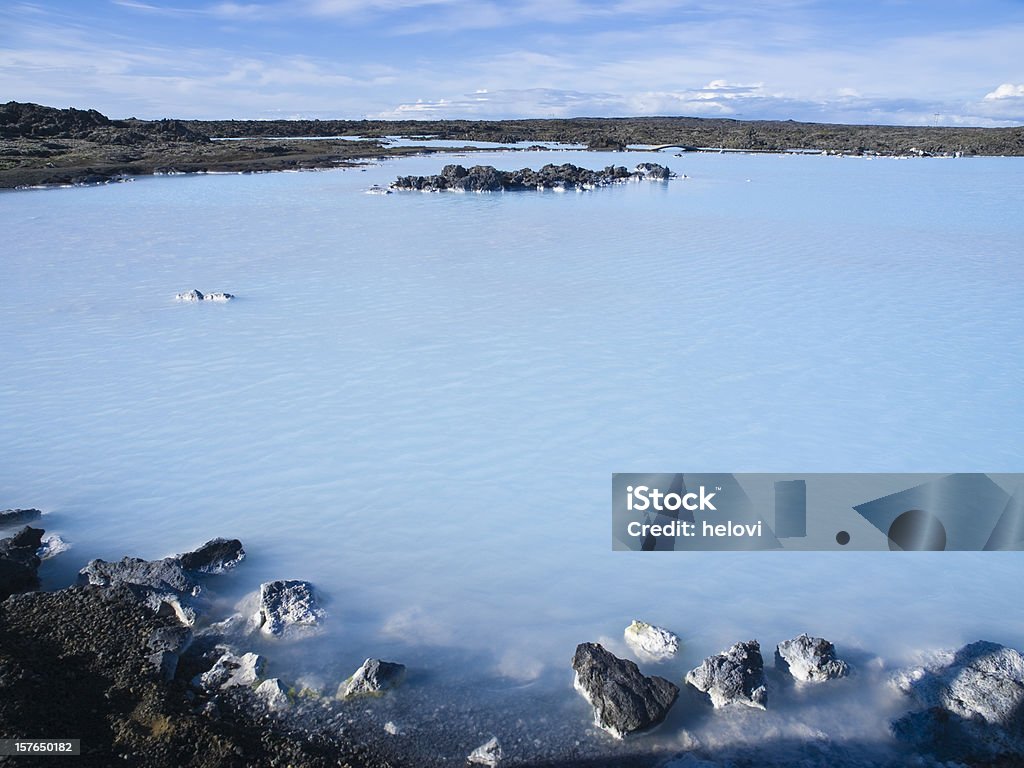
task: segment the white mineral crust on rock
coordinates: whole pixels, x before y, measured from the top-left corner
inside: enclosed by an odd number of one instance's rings
[[[679,646],[679,638],[673,633],[668,630],[635,619],[624,631],[625,640],[632,650],[642,657],[650,660],[659,661],[671,658],[677,653]]]

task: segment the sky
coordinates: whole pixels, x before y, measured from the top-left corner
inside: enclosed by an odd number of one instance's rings
[[[1024,0],[894,0],[849,2],[805,0],[676,0],[103,0],[5,1],[0,6],[0,99],[97,109],[111,117],[424,119],[666,115],[884,124],[1001,126],[1024,125]]]

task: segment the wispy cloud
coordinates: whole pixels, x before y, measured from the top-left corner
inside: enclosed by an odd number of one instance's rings
[[[281,109],[358,111],[362,94],[393,81],[395,70],[379,64],[342,64],[301,54],[246,55],[224,49],[129,45],[116,33],[80,29],[47,19],[17,28],[22,45],[0,49],[0,83],[3,91],[14,98],[63,106],[96,107],[116,118],[134,115],[149,117],[210,117],[216,115],[256,116]]]
[[[666,114],[868,122],[1001,125],[1024,123],[1024,71],[1017,63],[1024,32],[1024,10],[1000,0],[979,0],[969,13],[949,5],[943,15],[919,0],[856,9],[817,0],[769,0],[745,5],[716,0],[128,0],[76,5],[69,0],[41,0],[0,6],[0,90],[10,98],[96,107],[119,116],[249,117],[272,113],[356,117],[371,113],[390,116],[489,117]]]
[[[821,100],[801,99],[766,90],[763,86],[735,85],[716,82],[702,88],[672,91],[640,91],[627,94],[549,89],[508,89],[467,93],[447,98],[409,102],[369,115],[381,119],[438,119],[442,118],[505,119],[523,116],[558,117],[610,116],[614,117],[679,115],[744,119],[792,119],[795,114],[803,122],[869,123],[950,126],[997,126],[1015,124],[1002,115],[985,109],[983,102],[957,104],[955,109],[941,102],[908,98],[866,98],[845,91]]]
[[[207,15],[208,11],[201,9],[156,5],[135,0],[110,0],[114,5],[133,11],[151,15],[168,16],[196,16]]]

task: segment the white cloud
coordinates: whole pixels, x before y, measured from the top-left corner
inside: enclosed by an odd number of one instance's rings
[[[366,94],[395,79],[395,70],[375,63],[344,65],[303,55],[279,55],[243,56],[233,52],[207,48],[178,48],[128,44],[114,35],[43,22],[19,27],[19,44],[0,49],[0,82],[7,97],[51,105],[96,108],[112,117],[257,117],[283,109],[292,112],[334,110],[334,115],[357,116],[365,111]]]
[[[468,91],[462,95],[404,103],[368,116],[383,119],[498,119],[519,117],[670,116],[720,117],[750,119],[797,119],[810,122],[857,123],[998,127],[1019,124],[1011,115],[985,108],[985,102],[948,105],[926,100],[874,98],[847,93],[818,100],[796,98],[758,84],[736,84],[719,79],[703,87],[675,90],[651,90],[628,93],[596,92],[551,88],[519,89],[515,88]]]
[[[738,9],[724,0],[290,0],[111,0],[117,24],[104,25],[102,18],[16,2],[0,10],[5,45],[0,50],[0,88],[8,98],[98,108],[114,116],[253,117],[273,112],[357,118],[369,112],[391,117],[510,117],[668,115],[933,124],[1010,125],[1024,123],[1024,85],[1004,83],[985,95],[991,84],[1017,77],[1005,64],[1015,58],[1024,29],[1019,21],[970,28],[930,25],[884,27],[871,36],[846,35],[824,25],[822,6],[810,0],[770,0]],[[167,23],[158,35],[137,20],[147,14],[228,24],[231,33],[216,38],[212,47],[173,43],[183,24]],[[324,43],[338,30],[339,45]],[[328,34],[306,35],[311,26]],[[342,44],[357,35],[357,47]]]
[[[736,85],[719,79],[702,88],[674,91],[643,91],[627,94],[549,88],[515,89],[480,89],[459,96],[403,103],[373,116],[384,119],[476,118],[483,119],[497,119],[521,116],[556,117],[665,115],[734,116],[742,111],[742,104],[749,100],[760,100],[768,97],[761,85]]]
[[[999,86],[993,91],[985,95],[985,100],[996,100],[1024,98],[1024,84],[1014,85],[1015,84],[1004,83]]]
[[[443,6],[461,2],[461,0],[305,0],[305,2],[293,5],[295,10],[307,12],[315,15],[328,16],[347,16],[355,14],[374,13],[386,13],[399,12],[411,9],[435,6]]]

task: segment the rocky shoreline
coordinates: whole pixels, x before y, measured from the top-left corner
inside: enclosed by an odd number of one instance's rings
[[[655,766],[674,768],[787,764],[785,757],[691,748],[675,755],[643,748],[644,734],[673,716],[673,729],[695,717],[714,718],[718,710],[766,711],[790,688],[832,686],[859,673],[828,640],[803,634],[776,644],[772,670],[767,669],[758,640],[743,641],[705,659],[678,681],[644,673],[635,661],[618,657],[598,642],[580,642],[570,665],[576,690],[590,708],[595,731],[568,754],[546,751],[537,731],[520,719],[517,724],[483,720],[459,735],[457,708],[423,708],[426,697],[445,698],[425,684],[409,688],[405,664],[371,657],[349,673],[316,685],[272,675],[275,653],[318,634],[330,618],[313,583],[290,578],[266,582],[238,611],[217,621],[210,592],[242,564],[247,555],[240,540],[216,538],[185,554],[149,561],[129,556],[114,562],[93,559],[81,569],[77,585],[51,592],[36,591],[45,530],[29,525],[46,519],[35,509],[0,511],[0,678],[0,732],[7,738],[82,738],[83,761],[88,765],[175,766],[383,766],[453,764],[453,751],[468,765]],[[906,708],[878,738],[894,737],[924,768],[949,762],[972,767],[1018,765],[1024,754],[1024,658],[1015,650],[990,642],[976,642],[893,674],[888,684],[906,697]],[[662,664],[679,653],[680,638],[668,629],[633,620],[622,637],[641,663]],[[905,765],[901,756],[880,760],[839,749],[808,765]],[[563,744],[582,723],[541,726],[552,732],[568,726]],[[568,689],[554,710],[575,712]],[[441,754],[431,742],[441,733],[452,741]],[[365,721],[368,701],[386,708]],[[538,706],[538,694],[524,693],[522,701]],[[16,765],[32,765],[32,758],[18,758]],[[682,721],[672,712],[682,706]]]
[[[348,166],[372,159],[416,154],[493,151],[470,146],[439,148],[394,145],[383,141],[386,136],[424,136],[452,141],[512,143],[557,142],[606,151],[644,145],[690,151],[705,149],[754,152],[812,151],[833,154],[897,156],[1024,156],[1024,128],[953,128],[811,124],[788,121],[746,121],[694,118],[594,118],[492,121],[284,121],[114,120],[94,110],[62,109],[17,102],[0,103],[0,189],[102,184],[139,176],[208,173],[244,173],[325,169]]]

